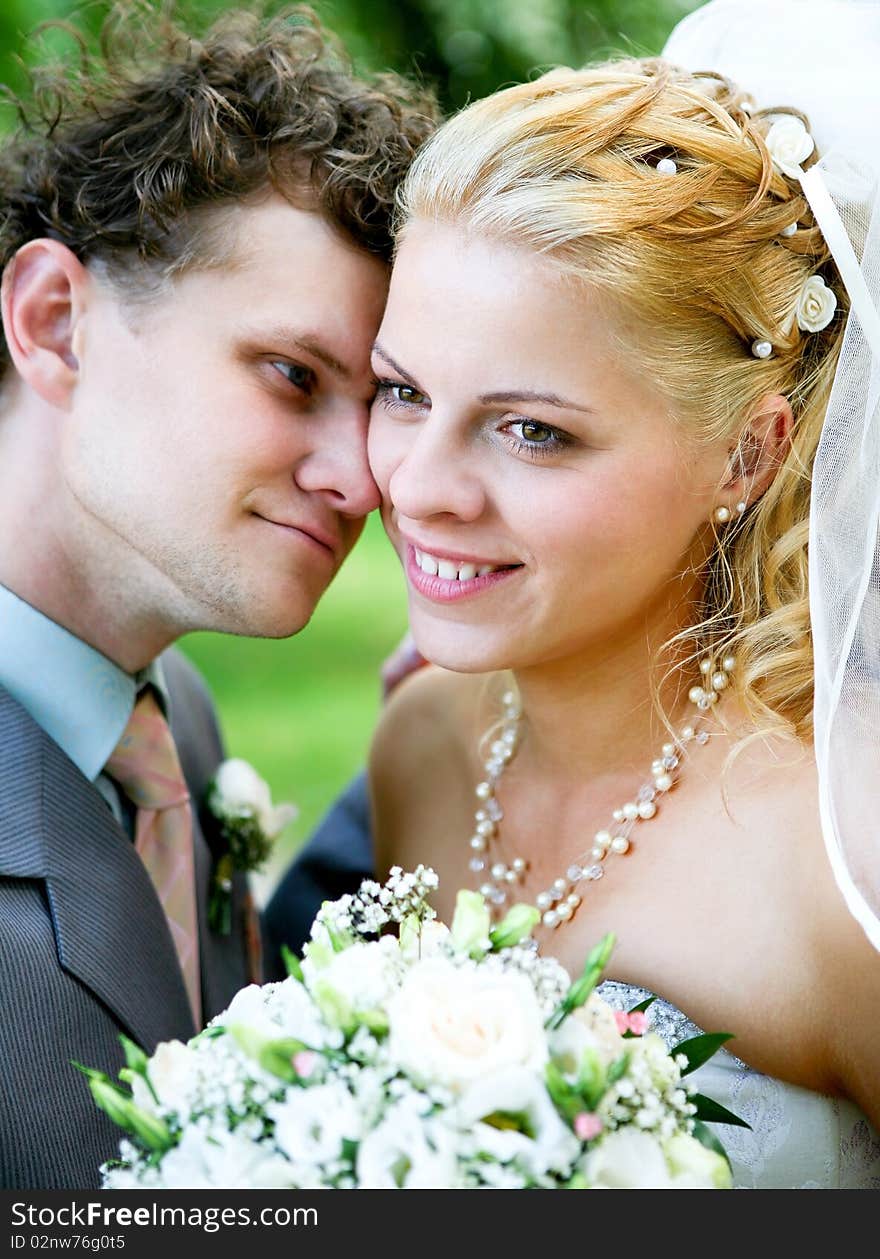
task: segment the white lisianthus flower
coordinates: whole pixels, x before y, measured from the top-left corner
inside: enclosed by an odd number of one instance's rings
[[[512,1067],[485,1076],[471,1083],[460,1098],[455,1111],[457,1124],[464,1130],[473,1129],[472,1136],[477,1152],[488,1154],[504,1163],[515,1159],[536,1177],[550,1172],[569,1173],[581,1150],[581,1144],[559,1115],[548,1093],[542,1077],[523,1067]],[[482,1121],[496,1114],[521,1118],[528,1133],[495,1127]]]
[[[229,818],[255,816],[264,834],[270,839],[276,838],[287,824],[298,815],[297,807],[287,802],[274,807],[269,786],[248,762],[238,758],[231,758],[222,763],[215,774],[212,807],[221,816]]]
[[[532,985],[521,973],[463,968],[437,956],[415,963],[407,973],[400,988],[388,1003],[390,1059],[416,1079],[444,1084],[456,1090],[477,1078],[514,1065],[541,1073],[549,1057],[541,1010]]]
[[[325,1017],[345,1023],[359,1013],[383,1009],[392,993],[397,990],[403,964],[397,940],[392,936],[384,936],[379,941],[355,944],[331,956],[318,967],[308,954],[302,964],[305,984]]]
[[[694,1137],[685,1133],[678,1133],[663,1142],[664,1153],[673,1176],[674,1188],[712,1189],[728,1189],[733,1186],[729,1163],[719,1154],[703,1145]]]
[[[267,993],[265,988],[255,984],[251,984],[238,991],[227,1009],[211,1021],[211,1025],[229,1026],[239,1024],[272,1039],[278,1039],[281,1035],[278,1023],[272,1018],[267,1005]]]
[[[185,1129],[179,1144],[165,1155],[161,1165],[162,1187],[170,1189],[211,1189],[215,1188],[238,1189],[270,1189],[295,1187],[291,1165],[280,1155],[264,1144],[258,1144],[240,1130],[232,1132],[218,1126],[205,1130],[193,1127]]]
[[[590,1187],[597,1189],[669,1189],[675,1187],[661,1146],[656,1137],[630,1127],[625,1127],[609,1133],[588,1152],[583,1164],[584,1173]]]
[[[134,1103],[151,1114],[176,1112],[185,1116],[188,1112],[191,1094],[198,1077],[199,1062],[195,1052],[179,1041],[173,1040],[158,1045],[146,1068],[150,1084],[140,1075],[134,1077],[131,1085]]]
[[[820,276],[814,274],[806,281],[799,298],[796,313],[798,326],[802,331],[817,332],[828,326],[834,316],[837,306],[837,299],[833,290],[828,287]]]
[[[335,1046],[339,1040],[328,1036],[328,1029],[322,1019],[318,1008],[303,984],[292,976],[276,985],[268,1001],[268,1011],[276,1026],[274,1036],[283,1038],[292,1037],[315,1049],[331,1041]]]
[[[813,139],[800,119],[794,116],[787,116],[778,119],[770,128],[765,138],[765,143],[775,166],[783,173],[793,179],[799,178],[801,164],[812,154],[815,146]]]
[[[311,1167],[340,1159],[344,1140],[359,1141],[362,1135],[363,1124],[353,1097],[342,1082],[335,1083],[289,1090],[285,1101],[266,1107],[266,1113],[275,1123],[275,1142],[295,1166]]]
[[[366,1189],[448,1189],[457,1187],[458,1181],[456,1156],[459,1137],[443,1120],[426,1117],[422,1114],[422,1099],[410,1095],[391,1107],[384,1118],[361,1142],[357,1155],[356,1174],[359,1187]]]

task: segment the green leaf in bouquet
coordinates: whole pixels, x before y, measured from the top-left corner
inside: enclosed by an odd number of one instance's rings
[[[484,956],[488,950],[490,927],[490,914],[484,898],[481,893],[463,889],[457,893],[455,910],[451,930],[452,943],[457,951],[478,960]]]
[[[532,931],[542,916],[536,907],[525,904],[517,904],[512,907],[502,921],[489,931],[489,938],[492,950],[496,952],[515,946],[530,937]]]
[[[657,999],[656,995],[652,995],[630,1009],[627,1013],[645,1013]]]
[[[696,1106],[695,1119],[704,1122],[721,1123],[743,1127],[751,1130],[751,1126],[748,1122],[737,1116],[719,1103],[704,1095],[698,1093],[692,1095],[689,1100]]]
[[[120,1034],[119,1039],[124,1051],[127,1067],[141,1076],[147,1077],[148,1057],[144,1050],[124,1034]]]
[[[545,1024],[546,1030],[557,1030],[569,1014],[586,1003],[597,984],[614,948],[616,938],[613,933],[607,933],[599,943],[590,953],[585,963],[581,976],[574,982],[566,995]]]
[[[713,1056],[722,1045],[734,1037],[730,1033],[707,1033],[694,1037],[682,1042],[669,1051],[673,1057],[683,1054],[687,1059],[687,1065],[681,1072],[682,1076],[686,1076],[701,1066]]]
[[[583,1110],[583,1100],[579,1092],[571,1085],[557,1065],[551,1061],[547,1065],[545,1069],[545,1081],[549,1095],[560,1114],[570,1122],[574,1120],[575,1116]]]
[[[386,1035],[389,1029],[389,1021],[386,1012],[380,1008],[375,1008],[364,1011],[356,1012],[355,1017],[358,1022],[364,1026],[375,1036],[380,1038]]]
[[[313,998],[326,1022],[342,1031],[344,1035],[348,1036],[352,1035],[358,1025],[350,1002],[334,988],[327,983],[318,980],[314,985],[311,992]]]
[[[582,1172],[576,1172],[563,1186],[564,1189],[573,1190],[584,1190],[589,1188],[588,1181]]]
[[[609,1086],[614,1084],[625,1074],[629,1064],[629,1053],[624,1053],[611,1064],[608,1070],[607,1077],[607,1085]]]
[[[113,1083],[105,1073],[86,1067],[73,1061],[74,1066],[87,1077],[91,1093],[96,1104],[114,1123],[141,1141],[149,1150],[161,1153],[171,1148],[176,1143],[166,1124],[158,1117],[150,1114],[136,1105],[130,1095]]]
[[[297,1054],[310,1048],[296,1038],[285,1038],[273,1039],[246,1025],[232,1024],[227,1029],[230,1035],[246,1055],[255,1061],[267,1072],[288,1083],[298,1083],[302,1080],[293,1064],[293,1058]]]
[[[585,1103],[583,1109],[594,1112],[606,1090],[607,1084],[606,1070],[599,1054],[594,1048],[588,1047],[583,1051],[575,1083],[575,1087]]]
[[[281,955],[288,977],[294,977],[299,983],[304,983],[304,977],[301,962],[295,953],[286,945],[282,944],[281,949]]]
[[[714,1132],[704,1123],[698,1120],[694,1124],[692,1134],[695,1139],[706,1148],[723,1157],[729,1166],[729,1157],[723,1145]]]

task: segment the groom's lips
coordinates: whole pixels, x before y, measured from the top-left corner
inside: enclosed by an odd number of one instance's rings
[[[322,551],[328,552],[336,560],[340,545],[339,539],[319,526],[310,524],[288,522],[264,516],[259,513],[253,513],[265,522],[291,533],[298,534],[320,547]]]

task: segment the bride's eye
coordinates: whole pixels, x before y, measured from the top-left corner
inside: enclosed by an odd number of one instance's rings
[[[558,452],[569,443],[568,436],[559,430],[534,420],[522,419],[507,424],[504,430],[514,438],[514,450],[538,458]]]
[[[375,400],[389,410],[424,406],[428,401],[427,396],[411,385],[387,380],[380,380],[377,385]]]

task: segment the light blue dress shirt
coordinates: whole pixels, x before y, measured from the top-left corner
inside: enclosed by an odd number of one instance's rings
[[[149,682],[157,688],[162,706],[167,708],[167,692],[159,663],[155,661],[133,676],[0,584],[0,683],[53,739],[88,780],[93,781],[120,822],[128,824],[115,784],[102,771],[128,723],[138,692]]]

